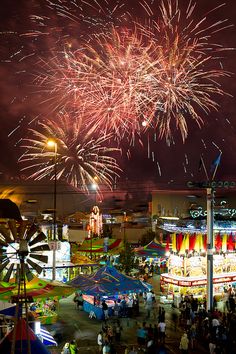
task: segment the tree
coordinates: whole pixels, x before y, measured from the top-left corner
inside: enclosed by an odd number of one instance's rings
[[[142,246],[144,246],[148,244],[149,242],[154,241],[152,240],[156,237],[156,233],[150,229],[148,230],[141,236],[141,240],[140,241]]]
[[[119,260],[121,268],[125,273],[125,274],[129,274],[130,272],[134,267],[134,254],[130,245],[125,239],[124,241],[124,250],[121,251],[120,254]]]

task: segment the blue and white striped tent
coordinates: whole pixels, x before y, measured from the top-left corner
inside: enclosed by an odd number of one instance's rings
[[[49,346],[56,346],[58,345],[53,336],[46,330],[42,328],[40,328],[40,332],[37,335],[38,337],[44,345]]]

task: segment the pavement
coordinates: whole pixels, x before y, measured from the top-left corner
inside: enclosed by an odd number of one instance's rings
[[[98,320],[93,318],[89,320],[88,313],[77,309],[73,300],[74,294],[69,297],[61,300],[60,299],[58,311],[58,321],[56,325],[58,332],[61,332],[62,337],[58,347],[54,347],[50,349],[53,354],[61,353],[64,343],[76,338],[79,353],[90,354],[98,354],[97,335],[102,328],[103,321]],[[146,313],[143,302],[141,299],[140,304],[140,313],[138,317],[132,318],[121,318],[120,320],[122,328],[121,341],[116,347],[117,354],[123,354],[127,345],[130,350],[134,344],[138,349],[136,338],[136,332],[138,325],[144,321],[146,321],[147,325],[157,323],[157,322],[152,313],[150,319],[146,319]],[[171,305],[167,304],[160,304],[160,306],[164,307],[166,312],[166,336],[165,347],[167,353],[180,353],[179,346],[180,339],[183,332],[183,328],[177,326],[176,331],[171,319],[172,309]],[[156,295],[158,304],[160,295],[159,284],[159,276],[154,276],[149,282],[153,284],[153,289]],[[189,351],[189,353],[206,353],[209,351],[199,345],[198,348],[193,351]],[[114,321],[113,317],[106,322],[112,324]],[[47,329],[52,331],[54,326],[47,326]],[[139,350],[138,353],[142,353],[145,351]]]

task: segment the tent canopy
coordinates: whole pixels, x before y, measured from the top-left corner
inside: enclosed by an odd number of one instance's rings
[[[62,283],[55,281],[48,281],[41,279],[35,276],[32,280],[26,283],[26,295],[33,298],[34,301],[47,298],[59,298],[63,297],[68,296],[74,292],[74,289],[71,287]],[[0,293],[0,300],[6,301],[10,300],[12,296],[16,296],[18,292],[18,286],[16,282],[15,284],[15,279],[11,279],[9,284],[8,282],[9,287],[4,289],[10,289],[10,291]]]
[[[115,267],[107,265],[98,270],[97,272],[89,276],[80,276],[80,275],[73,279],[70,283],[73,287],[80,289],[84,294],[96,296],[97,295],[113,295],[133,293],[139,293],[144,292],[149,290],[151,286],[145,283],[140,280],[127,276],[117,271]]]
[[[86,253],[104,253],[112,251],[112,253],[116,253],[115,252],[119,253],[121,248],[123,247],[123,241],[120,239],[108,239],[108,245],[104,244],[105,240],[104,238],[91,238],[93,239],[88,239],[84,240],[82,244],[78,247],[77,252]]]
[[[80,254],[76,253],[78,254],[74,254],[71,258],[71,262],[75,264],[74,265],[82,267],[89,266],[96,266],[99,264],[93,260],[89,259],[87,256]]]
[[[13,202],[9,199],[0,199],[0,218],[5,218],[9,219],[22,220],[20,212],[18,206]]]
[[[14,353],[17,354],[27,354],[28,352],[28,337],[30,342],[31,353],[36,354],[50,354],[50,353],[47,349],[41,342],[34,333],[30,327],[26,324],[25,320],[21,318],[21,319],[18,320],[16,327],[15,345],[15,349]],[[7,335],[0,344],[0,352],[6,354],[10,354],[14,336],[14,327]]]
[[[157,258],[165,257],[166,255],[166,251],[165,246],[160,243],[156,242],[153,240],[145,246],[144,247],[136,248],[134,250],[136,256],[144,257]]]

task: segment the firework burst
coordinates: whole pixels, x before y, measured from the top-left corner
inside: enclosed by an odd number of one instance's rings
[[[220,79],[230,74],[223,69],[219,55],[225,48],[213,41],[213,35],[227,26],[223,20],[206,26],[206,17],[195,21],[193,15],[195,4],[190,1],[185,11],[181,13],[177,1],[168,0],[160,4],[158,16],[154,14],[153,6],[144,1],[140,3],[146,14],[143,20],[134,20],[130,15],[130,24],[122,27],[114,24],[111,19],[116,8],[109,12],[108,5],[103,7],[94,1],[87,3],[97,14],[107,12],[109,20],[106,31],[99,26],[99,31],[90,35],[89,40],[85,41],[81,40],[81,45],[79,49],[68,48],[41,65],[41,73],[35,78],[43,93],[47,94],[46,102],[48,100],[55,111],[73,108],[79,114],[83,116],[85,124],[106,134],[113,130],[120,140],[126,135],[140,134],[144,129],[155,128],[161,138],[171,139],[175,129],[179,130],[184,141],[187,136],[189,121],[194,120],[200,127],[203,123],[205,115],[213,109],[218,109],[217,96],[226,94],[220,84]],[[60,16],[68,14],[68,10],[65,6],[61,6],[56,9]],[[103,23],[96,14],[96,22]],[[119,3],[119,10],[123,7]]]
[[[57,121],[48,120],[38,123],[40,129],[29,129],[30,137],[24,138],[21,145],[25,150],[19,160],[20,163],[25,164],[21,171],[29,171],[30,177],[36,180],[40,180],[46,177],[53,179],[54,175],[55,162],[52,157],[52,151],[48,151],[47,143],[48,139],[53,138],[57,144],[57,179],[64,179],[71,185],[77,188],[88,191],[88,186],[94,183],[94,177],[96,176],[99,183],[110,187],[112,186],[113,178],[117,176],[121,170],[118,165],[114,157],[109,155],[119,151],[119,149],[108,146],[112,137],[110,134],[101,136],[97,138],[92,130],[82,128],[80,120],[72,119],[68,113],[63,113],[58,116]]]
[[[190,1],[185,11],[181,12],[177,1],[172,1],[168,0],[162,2],[160,6],[161,17],[155,18],[152,8],[145,2],[141,4],[150,17],[149,23],[145,25],[139,24],[140,29],[147,38],[152,47],[151,53],[155,53],[155,58],[151,58],[151,62],[155,63],[154,68],[156,71],[153,76],[152,99],[156,104],[156,108],[149,117],[149,122],[158,129],[160,138],[164,136],[171,141],[174,126],[180,130],[183,141],[187,137],[188,129],[188,122],[193,119],[200,127],[204,121],[203,116],[208,113],[213,109],[217,110],[219,106],[217,99],[217,95],[224,95],[225,91],[221,88],[220,81],[222,77],[230,76],[230,73],[223,69],[219,53],[233,48],[226,48],[221,45],[214,43],[212,38],[215,33],[231,26],[224,23],[228,20],[219,21],[209,25],[206,24],[207,17],[204,17],[199,20],[194,20],[193,15],[196,4]],[[211,11],[218,10],[216,8]]]

